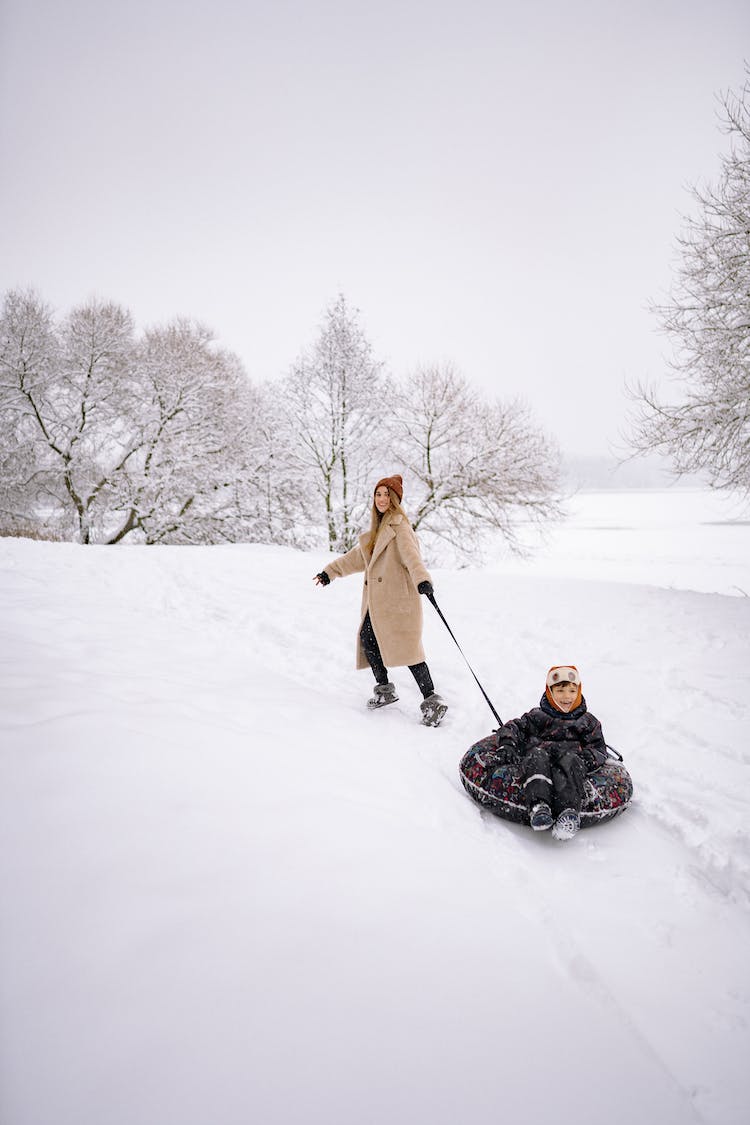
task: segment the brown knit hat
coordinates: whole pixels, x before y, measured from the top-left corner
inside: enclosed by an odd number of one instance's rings
[[[373,489],[373,495],[382,485],[386,486],[397,495],[399,502],[401,502],[403,495],[403,483],[400,474],[380,479]]]

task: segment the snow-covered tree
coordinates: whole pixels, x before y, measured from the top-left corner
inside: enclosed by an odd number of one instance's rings
[[[419,369],[397,391],[392,402],[396,431],[394,450],[409,487],[408,509],[415,529],[426,539],[434,538],[446,543],[459,555],[472,556],[484,533],[500,531],[513,549],[519,549],[518,520],[539,522],[559,516],[560,457],[555,443],[534,425],[527,408],[521,402],[487,402],[450,366]]]
[[[134,345],[132,317],[117,305],[94,300],[72,312],[57,331],[49,308],[32,292],[13,291],[7,295],[0,321],[0,380],[4,423],[0,443],[10,473],[12,500],[6,491],[6,503],[15,508],[15,516],[54,525],[65,535],[73,526],[81,543],[90,543],[102,507],[104,494],[134,451],[130,429],[120,423],[133,407],[132,362]]]
[[[730,152],[722,158],[722,170],[717,186],[691,191],[697,205],[697,215],[688,219],[678,241],[680,264],[669,302],[656,308],[662,328],[675,345],[670,370],[681,391],[678,403],[663,403],[652,388],[639,384],[631,394],[636,403],[630,441],[636,453],[657,452],[669,454],[678,473],[706,471],[713,486],[750,492],[750,82],[746,82],[738,97],[730,93],[722,99],[724,126],[730,137]]]
[[[389,396],[381,365],[373,358],[371,346],[359,324],[358,312],[350,310],[343,295],[327,310],[325,323],[314,346],[299,358],[280,389],[291,428],[296,438],[295,456],[302,475],[312,485],[326,530],[329,548],[344,551],[352,546],[371,501],[373,466],[381,465],[387,444],[387,429],[390,415]]]
[[[253,411],[253,462],[252,486],[244,490],[241,506],[249,537],[254,541],[301,547],[314,545],[320,538],[315,517],[316,500],[307,471],[298,458],[299,438],[290,425],[290,418],[281,400],[278,383],[269,381],[258,386]]]
[[[120,528],[108,540],[114,543],[136,528],[147,543],[206,543],[236,540],[239,536],[243,498],[253,478],[253,421],[254,393],[236,356],[214,346],[212,333],[202,325],[179,318],[165,326],[147,330],[139,347],[135,366],[139,408],[132,421],[138,448],[113,482],[111,504],[123,514]]]
[[[6,295],[0,317],[0,530],[9,533],[28,530],[51,532],[34,510],[39,508],[38,496],[45,488],[44,470],[54,459],[46,441],[41,440],[35,401],[49,381],[51,368],[55,366],[54,355],[57,345],[51,311],[32,291],[12,291]]]
[[[255,423],[259,398],[236,357],[216,347],[207,328],[182,319],[135,338],[131,314],[111,303],[93,301],[76,309],[57,327],[48,307],[32,292],[8,293],[0,318],[0,466],[3,470],[0,503],[5,530],[41,530],[83,542],[117,543],[131,535],[144,542],[217,542],[251,537],[258,522],[252,506],[267,454]]]

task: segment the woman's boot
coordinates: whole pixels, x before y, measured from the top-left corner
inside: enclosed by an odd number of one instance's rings
[[[397,701],[399,697],[396,692],[395,685],[390,682],[383,684],[376,684],[374,688],[374,694],[367,704],[369,708],[374,709],[382,707]]]
[[[420,707],[422,714],[422,723],[427,726],[437,726],[441,721],[448,708],[442,697],[434,692],[422,700]]]

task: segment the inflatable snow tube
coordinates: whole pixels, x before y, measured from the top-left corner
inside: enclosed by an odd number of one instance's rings
[[[459,772],[464,787],[473,799],[496,814],[514,822],[528,824],[528,813],[517,778],[515,766],[504,764],[496,753],[496,740],[494,733],[474,744],[460,761]],[[581,810],[581,827],[589,827],[611,819],[625,811],[630,806],[633,790],[632,779],[621,761],[609,758],[604,764],[586,776],[584,799]]]

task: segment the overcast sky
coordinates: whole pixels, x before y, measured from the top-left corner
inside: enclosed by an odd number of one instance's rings
[[[126,0],[0,0],[0,290],[31,285],[61,313],[94,295],[128,306],[140,327],[184,314],[211,325],[222,345],[240,354],[252,379],[278,378],[311,342],[339,291],[356,307],[377,355],[398,376],[420,364],[450,362],[491,395],[525,397],[538,421],[570,452],[601,453],[617,442],[625,411],[624,380],[661,379],[667,345],[646,305],[669,290],[681,217],[692,208],[687,186],[716,179],[727,142],[718,125],[716,94],[741,87],[750,53],[750,4],[745,0],[513,0]]]

